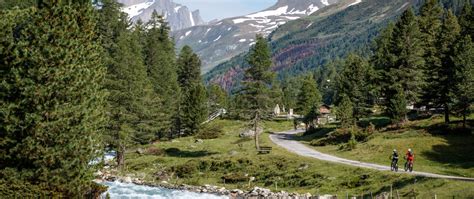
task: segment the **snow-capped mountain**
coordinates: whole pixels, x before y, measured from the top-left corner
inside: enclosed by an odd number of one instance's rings
[[[140,19],[145,22],[149,20],[154,10],[156,10],[159,14],[163,15],[168,22],[172,30],[178,30],[198,25],[205,24],[200,15],[199,10],[193,11],[192,12],[185,6],[175,3],[170,0],[118,0],[118,2],[123,4],[122,11],[128,14],[130,18],[134,21]]]
[[[200,55],[203,62],[202,72],[206,72],[210,70],[218,64],[249,49],[254,43],[255,35],[260,34],[267,36],[279,26],[284,24],[289,21],[304,17],[309,15],[324,7],[340,1],[341,0],[279,0],[276,4],[269,8],[262,11],[242,16],[225,19],[204,25],[184,29],[174,32],[174,36],[178,47],[189,45]]]

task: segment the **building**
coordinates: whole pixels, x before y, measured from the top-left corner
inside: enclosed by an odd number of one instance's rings
[[[332,115],[331,107],[326,105],[321,105],[319,108],[319,114],[317,118],[317,123],[318,125],[322,125],[330,123],[336,122],[336,117],[333,113]]]

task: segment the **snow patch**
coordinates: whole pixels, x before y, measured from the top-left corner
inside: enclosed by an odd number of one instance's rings
[[[214,42],[218,41],[221,37],[221,35],[219,35],[214,41],[213,39]]]
[[[314,4],[311,4],[308,9],[310,10],[306,13],[309,15],[317,11],[318,10],[320,9],[318,7],[313,5]]]
[[[185,33],[185,37],[192,33],[192,31],[188,31]]]
[[[208,28],[205,34],[206,35],[212,28]]]
[[[259,12],[249,15],[246,16],[252,18],[262,17],[275,16],[279,16],[286,13],[288,9],[288,6],[284,6],[279,8],[278,8],[275,10],[271,10]]]
[[[327,6],[329,5],[329,4],[328,0],[321,0],[321,3]]]
[[[155,3],[155,0],[151,0],[153,1],[149,1],[142,3],[130,6],[123,8],[122,7],[122,12],[124,12],[128,14],[129,18],[132,18],[137,16],[141,14],[144,10],[148,8],[153,4]]]
[[[245,39],[241,39],[238,41],[242,43],[248,41]]]
[[[312,22],[306,26],[306,30],[308,28],[312,25],[314,24]]]
[[[230,27],[226,30],[229,31],[233,28]]]
[[[198,43],[202,43],[202,40],[199,40]]]
[[[256,44],[256,42],[252,42],[248,45],[251,46],[253,45]]]
[[[348,7],[358,4],[362,2],[362,0],[356,0],[356,1],[348,5]]]
[[[182,6],[178,6],[174,8],[175,12],[178,12],[179,10],[179,8],[180,10]]]
[[[191,24],[191,26],[195,26],[195,23],[194,18],[192,14],[192,12],[189,12]]]

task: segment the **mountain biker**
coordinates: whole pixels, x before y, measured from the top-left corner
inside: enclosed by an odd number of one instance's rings
[[[412,149],[408,149],[407,154],[406,152],[405,159],[408,161],[405,164],[405,168],[407,168],[408,164],[410,163],[412,167],[413,165],[414,158],[414,154],[412,150]]]
[[[399,156],[397,151],[398,150],[394,149],[392,155],[391,153],[390,159],[392,160],[391,165],[391,169],[396,171],[399,169],[394,168],[398,163]]]

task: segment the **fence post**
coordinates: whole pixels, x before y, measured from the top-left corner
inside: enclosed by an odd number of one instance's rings
[[[400,199],[399,193],[397,189],[396,191],[397,195],[397,199]]]
[[[393,186],[391,183],[390,188],[390,199],[393,199]]]

